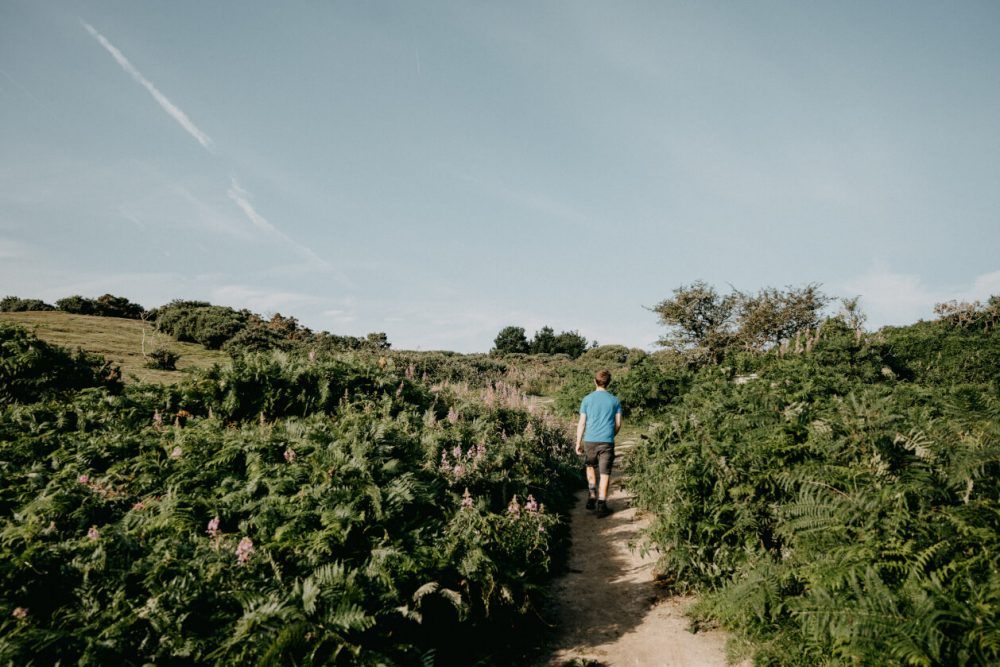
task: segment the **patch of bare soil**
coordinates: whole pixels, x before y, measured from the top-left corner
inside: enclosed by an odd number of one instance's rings
[[[728,664],[725,651],[726,633],[716,630],[692,632],[685,611],[693,602],[693,598],[668,596],[657,587],[653,577],[655,553],[644,558],[631,545],[637,542],[648,520],[631,507],[630,499],[613,475],[609,503],[613,514],[599,519],[593,511],[585,509],[586,491],[580,491],[571,518],[572,544],[569,557],[569,572],[554,584],[556,627],[546,657],[537,665],[587,667],[724,667]]]

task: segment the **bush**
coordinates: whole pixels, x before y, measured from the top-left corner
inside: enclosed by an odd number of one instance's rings
[[[55,310],[55,307],[37,299],[22,299],[15,296],[8,296],[0,300],[0,312],[17,312],[40,311],[50,311]]]
[[[210,349],[220,349],[228,341],[233,338],[244,329],[251,315],[248,311],[237,311],[228,307],[214,306],[204,302],[175,300],[155,311],[155,321],[159,330],[172,336],[178,340],[198,343]]]
[[[180,357],[180,355],[166,348],[158,348],[153,350],[148,354],[148,358],[145,365],[148,368],[162,370],[176,370],[176,364]]]
[[[22,327],[0,321],[0,404],[11,402],[26,403],[62,395],[66,393],[88,387],[104,387],[116,391],[120,389],[120,371],[102,358],[79,351],[73,353],[42,341]]]
[[[142,306],[131,302],[127,298],[106,294],[95,299],[91,299],[77,295],[58,300],[56,304],[59,309],[67,313],[85,315],[93,315],[107,317],[115,317],[131,319],[140,319],[145,311]]]

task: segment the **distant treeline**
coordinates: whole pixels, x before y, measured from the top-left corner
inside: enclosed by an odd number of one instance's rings
[[[175,300],[158,308],[148,309],[123,297],[107,294],[96,298],[89,298],[77,295],[58,300],[54,306],[37,299],[24,299],[14,296],[8,296],[0,300],[0,312],[51,311],[57,310],[73,314],[145,320],[154,323],[157,329],[181,341],[198,343],[210,349],[224,349],[232,354],[258,351],[304,349],[319,352],[335,352],[355,350],[389,350],[390,344],[385,332],[370,333],[364,337],[331,334],[325,331],[315,332],[299,323],[296,318],[282,316],[279,312],[267,319],[246,309],[239,310],[202,301]]]
[[[523,327],[515,326],[507,326],[500,331],[494,341],[494,347],[491,352],[495,355],[518,354],[565,354],[574,359],[578,358],[588,349],[588,340],[576,331],[566,331],[556,334],[550,326],[544,326],[534,334],[533,338],[529,340]],[[593,347],[598,346],[594,340]]]

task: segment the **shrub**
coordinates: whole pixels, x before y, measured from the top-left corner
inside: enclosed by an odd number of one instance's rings
[[[127,298],[115,296],[110,294],[105,294],[95,299],[92,299],[76,295],[61,299],[56,302],[57,307],[64,312],[83,315],[93,315],[107,317],[117,317],[131,319],[140,319],[145,311],[141,305],[130,302]]]
[[[55,310],[55,307],[37,299],[22,299],[15,296],[8,296],[0,300],[0,312],[16,312],[39,311],[50,311]]]
[[[145,366],[152,369],[167,370],[176,370],[176,364],[180,357],[178,353],[172,351],[166,348],[156,348],[149,353]]]
[[[79,351],[73,353],[42,341],[22,327],[0,321],[0,404],[10,402],[26,403],[58,396],[68,392],[88,387],[105,387],[116,391],[120,389],[120,371],[102,358]]]
[[[244,329],[251,314],[247,311],[237,311],[228,307],[214,306],[204,302],[175,300],[155,311],[155,318],[158,329],[181,341],[196,342],[210,349],[218,349]]]

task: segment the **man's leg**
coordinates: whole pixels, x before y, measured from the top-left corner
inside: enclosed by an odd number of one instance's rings
[[[606,501],[608,493],[609,487],[610,478],[610,474],[603,474],[603,472],[600,476],[600,480],[598,492],[598,499],[602,501]]]
[[[596,501],[597,491],[597,478],[595,468],[596,467],[587,465],[586,468],[586,474],[588,485],[588,500],[586,506],[587,509],[594,509]]]
[[[607,516],[610,512],[606,502],[610,483],[610,478],[614,460],[614,445],[611,443],[601,447],[598,458],[600,477],[599,496],[595,505],[598,517],[602,517]]]

